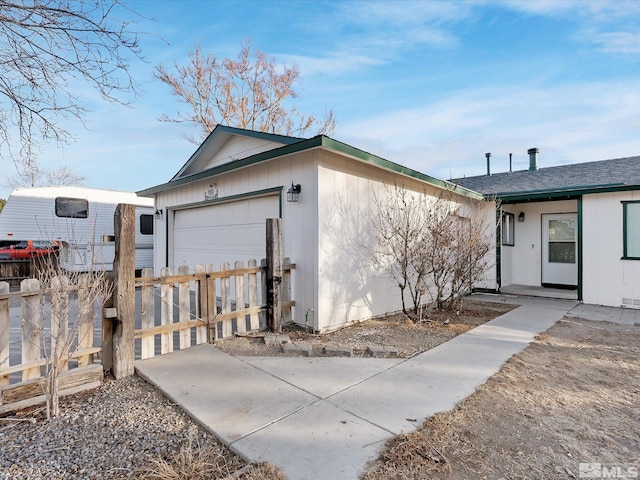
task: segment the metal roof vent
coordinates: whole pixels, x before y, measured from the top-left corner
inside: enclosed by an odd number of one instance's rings
[[[528,150],[530,166],[529,167],[529,171],[534,171],[538,170],[538,157],[539,149],[537,148],[531,148]]]

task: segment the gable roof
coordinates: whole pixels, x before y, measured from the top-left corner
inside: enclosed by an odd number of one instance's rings
[[[301,138],[268,133],[226,126],[218,124],[212,131],[181,168],[172,179],[173,180],[183,176],[203,170],[209,160],[227,144],[233,137],[242,137],[254,139],[260,142],[249,151],[241,152],[234,152],[240,156],[258,152],[272,149],[277,146],[295,143],[304,139]],[[233,161],[234,157],[227,157],[227,161]],[[224,159],[218,163],[226,163]]]
[[[136,193],[141,196],[152,196],[160,192],[215,176],[221,174],[303,151],[315,149],[322,149],[335,152],[349,157],[358,161],[419,180],[457,193],[471,198],[482,199],[481,195],[464,187],[451,182],[440,180],[412,169],[361,150],[323,135],[319,135],[309,139],[267,134],[228,127],[218,126],[201,146],[181,169],[169,182],[145,189]],[[188,166],[207,162],[198,160],[199,155],[206,159],[214,151],[203,146],[206,142],[212,143],[216,140],[210,140],[219,127],[222,132],[234,135],[262,136],[266,135],[269,141],[278,136],[282,146],[248,156],[244,158],[232,159],[225,163],[220,164],[201,170],[192,172]]]
[[[450,181],[488,196],[498,196],[504,201],[536,200],[555,198],[564,198],[589,193],[597,193],[640,189],[640,156],[580,163],[561,166],[542,168],[532,171],[528,170],[454,179]]]

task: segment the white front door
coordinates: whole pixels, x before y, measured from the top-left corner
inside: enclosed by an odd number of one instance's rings
[[[577,246],[577,214],[573,213],[566,214],[542,214],[542,285],[552,285],[577,287],[578,279],[577,259],[578,255]]]

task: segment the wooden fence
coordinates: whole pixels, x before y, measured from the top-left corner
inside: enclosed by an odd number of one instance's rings
[[[145,270],[141,278],[135,279],[135,206],[120,204],[114,215],[115,237],[115,259],[113,269],[113,293],[103,306],[100,346],[94,346],[95,302],[88,310],[76,308],[76,315],[61,315],[61,311],[73,304],[73,296],[78,302],[91,297],[82,286],[91,284],[82,280],[70,282],[63,277],[57,280],[69,288],[51,299],[51,292],[43,291],[38,280],[26,279],[21,282],[19,292],[10,292],[8,282],[0,282],[0,414],[45,402],[45,388],[46,374],[56,356],[50,354],[62,343],[69,345],[57,359],[62,360],[63,370],[59,377],[58,394],[63,396],[99,386],[106,369],[117,379],[133,374],[135,358],[143,359],[246,332],[268,329],[279,332],[282,324],[291,319],[291,310],[295,303],[291,298],[291,272],[296,266],[282,257],[281,219],[267,219],[267,259],[259,266],[253,260],[245,267],[241,261],[232,266],[225,262],[218,271],[212,265],[196,266],[192,274],[187,267],[180,267],[176,273],[164,268],[160,277],[153,277],[151,270]],[[20,306],[20,326],[11,311]],[[136,325],[136,296],[139,300],[139,325]],[[64,308],[56,310],[61,301]]]
[[[160,277],[153,277],[151,270],[143,270],[142,278],[136,279],[135,285],[142,291],[136,309],[141,319],[139,327],[135,329],[134,336],[136,340],[136,359],[144,359],[178,350],[244,333],[267,329],[267,278],[265,261],[258,267],[256,260],[251,260],[245,268],[243,261],[236,261],[232,269],[230,263],[223,263],[218,271],[214,265],[197,265],[192,273],[187,266],[180,267],[175,273],[169,268],[163,268]],[[291,298],[291,271],[296,266],[284,258],[281,306],[281,315],[285,323],[291,320],[291,308],[296,304]]]
[[[0,259],[0,281],[6,281],[16,285],[22,280],[30,277],[32,270],[32,263],[31,259],[22,259],[18,260],[14,259]]]
[[[51,316],[51,309],[47,305],[70,301],[72,296],[83,296],[83,291],[71,286],[64,296],[51,299],[49,293],[41,290],[39,281],[35,279],[26,279],[21,282],[19,292],[10,292],[8,282],[0,282],[0,414],[45,402],[45,391],[44,386],[47,367],[52,360],[51,352],[55,351],[55,343],[69,345],[69,349],[64,349],[61,357],[64,369],[59,378],[59,394],[63,396],[99,386],[103,377],[102,365],[95,362],[97,354],[101,351],[101,347],[94,347],[94,324],[95,312],[88,309],[79,314],[70,306],[71,317],[57,319],[55,313]],[[18,327],[10,328],[10,304],[20,303],[21,317],[20,333],[16,331]],[[47,302],[43,297],[49,297]]]

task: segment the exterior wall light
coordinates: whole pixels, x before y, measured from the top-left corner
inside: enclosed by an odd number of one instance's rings
[[[155,212],[155,218],[162,218],[163,213],[163,209],[157,209]]]
[[[521,211],[519,215],[518,216],[518,221],[520,222],[524,222],[525,218],[525,213]]]
[[[294,185],[292,181],[291,187],[288,189],[287,194],[287,202],[298,202],[298,198],[301,191],[301,186],[300,184],[296,184]]]

